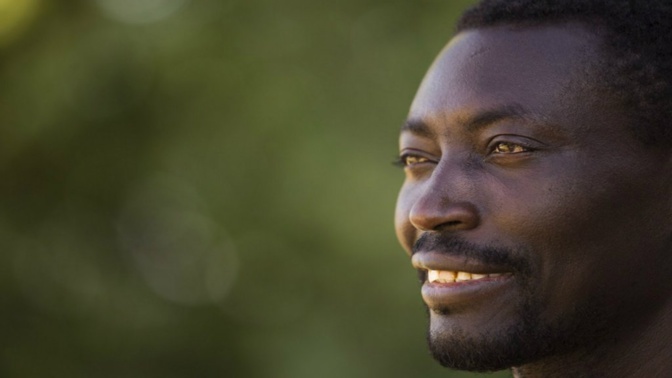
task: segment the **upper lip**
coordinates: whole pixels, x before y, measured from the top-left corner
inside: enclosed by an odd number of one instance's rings
[[[418,252],[412,255],[412,264],[416,269],[425,270],[452,271],[464,272],[478,274],[510,273],[511,269],[507,267],[482,262],[475,259],[458,256],[449,255],[449,254],[430,251],[431,252]]]

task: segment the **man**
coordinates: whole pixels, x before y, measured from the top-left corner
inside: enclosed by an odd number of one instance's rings
[[[446,367],[485,372],[510,368],[517,377],[672,377],[672,109],[672,1],[592,0],[485,0],[461,16],[457,34],[437,58],[420,86],[400,136],[400,161],[407,175],[397,203],[395,224],[398,237],[420,274],[423,299],[429,311],[429,342],[432,355]]]

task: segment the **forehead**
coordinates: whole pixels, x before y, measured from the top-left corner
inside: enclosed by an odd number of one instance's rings
[[[467,118],[484,109],[515,106],[530,114],[553,118],[585,117],[587,112],[595,112],[594,101],[590,101],[592,70],[598,62],[600,39],[579,24],[560,24],[550,26],[515,29],[505,26],[465,31],[453,38],[440,54],[426,75],[411,107],[410,119],[422,119],[426,123],[440,123],[448,118]]]

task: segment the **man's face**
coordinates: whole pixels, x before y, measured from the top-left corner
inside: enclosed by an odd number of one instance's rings
[[[422,295],[430,314],[429,341],[433,353],[445,366],[473,370],[494,370],[526,364],[551,355],[598,347],[623,330],[636,331],[636,324],[644,324],[672,293],[670,240],[671,188],[669,156],[663,151],[647,147],[633,138],[624,113],[594,85],[593,70],[600,56],[599,39],[578,24],[513,29],[501,27],[467,31],[454,38],[431,67],[416,96],[400,138],[400,151],[407,175],[397,202],[395,222],[398,238],[410,255],[423,283]]]

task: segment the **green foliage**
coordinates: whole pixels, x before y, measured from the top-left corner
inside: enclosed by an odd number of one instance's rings
[[[424,342],[425,320],[415,276],[392,231],[392,212],[402,174],[389,164],[396,153],[397,131],[426,68],[451,34],[455,17],[470,1],[417,1],[348,0],[340,2],[179,0],[146,1],[84,0],[73,2],[38,1],[11,14],[21,26],[2,38],[0,69],[1,171],[0,246],[1,353],[0,377],[467,377],[438,367],[428,356]]]

